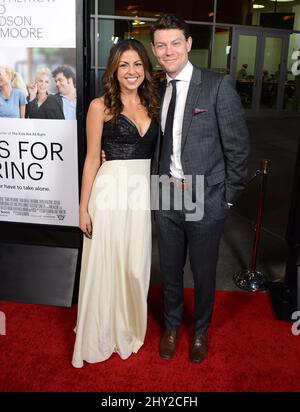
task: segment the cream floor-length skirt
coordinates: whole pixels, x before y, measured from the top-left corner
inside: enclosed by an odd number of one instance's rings
[[[116,351],[123,360],[138,351],[143,344],[145,336],[147,323],[147,295],[149,286],[151,258],[151,223],[150,200],[150,159],[140,160],[119,160],[107,161],[100,168],[94,183],[89,203],[89,212],[92,220],[93,228],[92,239],[84,238],[76,329],[76,338],[72,362],[73,366],[79,368],[83,366],[83,361],[94,363],[106,360]]]

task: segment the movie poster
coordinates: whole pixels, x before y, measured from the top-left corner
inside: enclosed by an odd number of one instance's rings
[[[76,106],[77,102],[76,87],[76,0],[0,0],[0,220],[4,221],[69,226],[78,226],[78,174]]]

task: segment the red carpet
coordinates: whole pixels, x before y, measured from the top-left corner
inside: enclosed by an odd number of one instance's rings
[[[81,369],[75,369],[70,365],[75,335],[73,331],[76,315],[76,307],[68,308],[9,302],[0,302],[0,310],[6,314],[6,336],[0,336],[0,392],[15,391],[80,391],[115,392],[148,391],[159,392],[163,391],[186,392],[215,391],[300,391],[300,336],[293,336],[291,332],[291,324],[276,320],[273,314],[268,293],[254,293],[218,291],[212,325],[210,329],[210,350],[208,358],[201,365],[193,365],[188,358],[188,348],[190,335],[192,328],[192,308],[193,292],[190,288],[186,290],[186,309],[177,352],[175,358],[168,362],[161,360],[158,354],[159,337],[162,331],[161,291],[159,287],[152,287],[149,296],[148,330],[145,343],[139,353],[123,362],[116,354],[106,362],[92,365],[87,364]]]

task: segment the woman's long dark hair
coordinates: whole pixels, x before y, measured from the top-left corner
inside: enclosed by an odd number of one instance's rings
[[[120,96],[120,88],[117,76],[117,72],[122,54],[128,50],[133,50],[137,52],[143,64],[145,74],[145,78],[142,84],[139,86],[138,91],[141,103],[147,110],[149,117],[153,118],[158,116],[158,100],[156,87],[152,77],[152,66],[146,50],[142,43],[134,39],[128,39],[120,41],[115,45],[111,49],[107,64],[107,68],[103,78],[104,103],[109,112],[110,115],[116,116],[122,112],[123,106]]]

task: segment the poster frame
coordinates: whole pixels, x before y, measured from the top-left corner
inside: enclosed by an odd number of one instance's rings
[[[87,81],[86,77],[88,61],[87,54],[89,47],[86,40],[88,37],[87,0],[75,0],[76,4],[76,78],[77,100],[77,138],[78,160],[78,193],[80,193],[81,179],[85,150],[85,132],[86,100]],[[0,220],[0,242],[27,244],[48,246],[65,247],[81,247],[81,235],[79,227],[50,225],[39,223],[26,223],[3,221]]]
[[[48,225],[37,223],[23,223],[0,221],[0,300],[16,301],[70,307],[77,300],[82,246],[82,234],[79,227]],[[85,129],[85,120],[89,99],[86,94],[89,89],[88,69],[90,61],[89,27],[88,0],[76,0],[76,69],[77,79],[76,83],[77,95],[77,142],[78,164],[78,192],[80,196],[81,179],[86,148]]]

